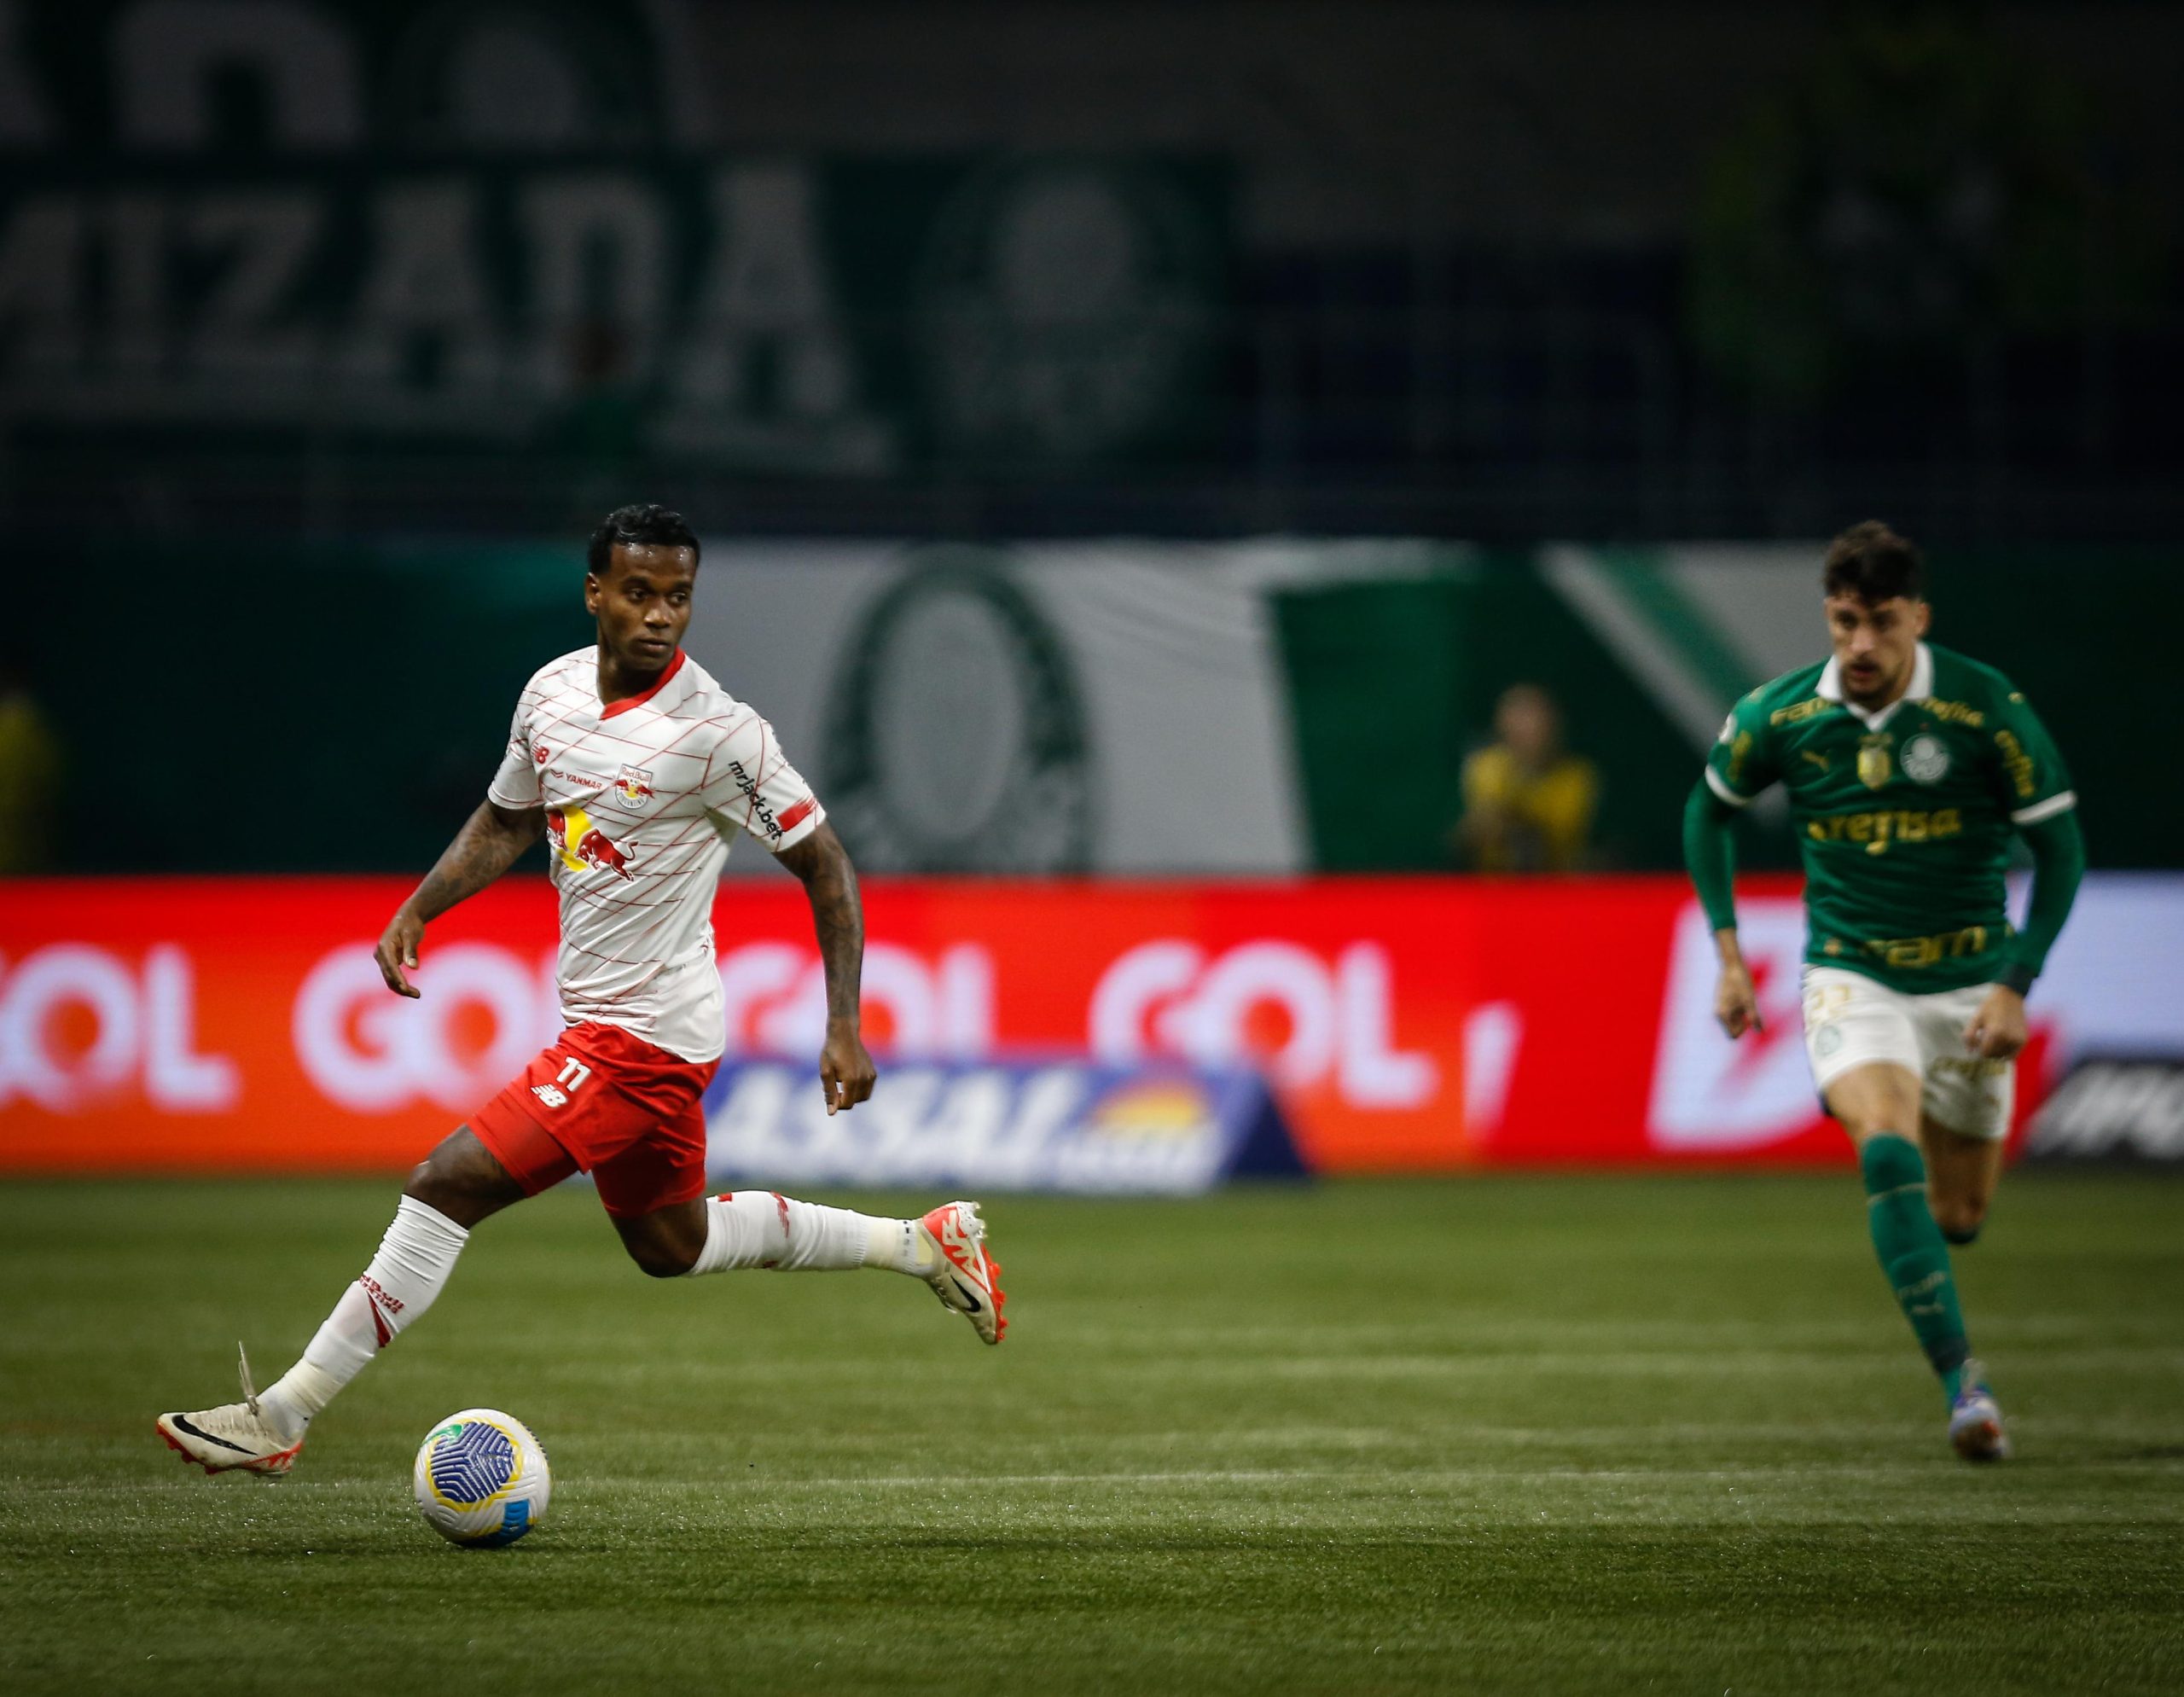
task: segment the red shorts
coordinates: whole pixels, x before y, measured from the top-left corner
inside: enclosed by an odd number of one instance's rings
[[[617,1027],[587,1022],[572,1027],[530,1063],[524,1073],[469,1119],[468,1126],[528,1194],[535,1194],[580,1171],[591,1173],[609,1214],[626,1218],[694,1200],[705,1192],[706,1125],[700,1101],[719,1062],[689,1062]]]

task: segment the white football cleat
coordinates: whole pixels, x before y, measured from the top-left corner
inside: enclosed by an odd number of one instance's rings
[[[2011,1447],[1999,1406],[1985,1380],[1984,1368],[1977,1360],[1966,1360],[1960,1371],[1959,1395],[1953,1400],[1949,1430],[1951,1444],[1960,1456],[1969,1462],[1991,1462],[2008,1459]]]
[[[1006,1335],[1008,1323],[1004,1313],[1006,1297],[1000,1282],[1001,1268],[985,1250],[986,1229],[976,1202],[957,1200],[936,1208],[924,1215],[920,1223],[938,1252],[936,1268],[927,1279],[944,1306],[965,1316],[985,1344],[996,1345]]]
[[[207,1475],[239,1468],[270,1478],[287,1474],[304,1444],[303,1437],[290,1440],[280,1434],[263,1416],[247,1360],[239,1345],[239,1368],[244,1400],[203,1410],[162,1414],[155,1424],[161,1438],[188,1462],[201,1466]]]

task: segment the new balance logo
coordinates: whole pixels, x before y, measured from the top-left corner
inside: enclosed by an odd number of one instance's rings
[[[531,1086],[532,1092],[549,1107],[558,1108],[566,1104],[570,1095],[584,1084],[591,1075],[591,1066],[572,1057],[566,1060],[557,1075],[555,1084]]]

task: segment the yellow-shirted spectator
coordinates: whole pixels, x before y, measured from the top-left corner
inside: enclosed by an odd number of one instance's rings
[[[1495,741],[1468,756],[1461,773],[1464,812],[1451,834],[1463,864],[1486,872],[1569,871],[1587,863],[1600,784],[1594,765],[1562,748],[1560,710],[1546,691],[1535,685],[1519,683],[1505,691],[1497,703],[1494,721]]]

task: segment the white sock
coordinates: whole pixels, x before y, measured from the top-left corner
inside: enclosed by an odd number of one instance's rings
[[[260,1408],[267,1421],[290,1439],[300,1435],[310,1420],[381,1350],[429,1307],[446,1284],[469,1232],[422,1201],[405,1196],[364,1274],[346,1290],[299,1359],[282,1379],[258,1394]]]
[[[706,1200],[707,1239],[690,1276],[751,1268],[787,1270],[832,1270],[865,1267],[921,1276],[930,1270],[931,1252],[915,1221],[867,1216],[852,1211],[806,1203],[766,1191],[744,1191]]]

